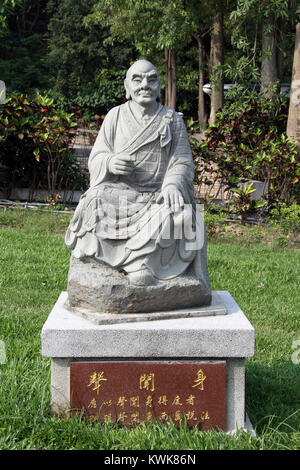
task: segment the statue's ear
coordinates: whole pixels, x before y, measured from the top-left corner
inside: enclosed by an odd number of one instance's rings
[[[124,86],[126,91],[126,99],[129,100],[131,99],[131,95],[127,84],[127,80],[125,78],[124,82]]]

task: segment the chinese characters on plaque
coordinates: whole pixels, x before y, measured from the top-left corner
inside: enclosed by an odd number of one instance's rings
[[[102,422],[116,422],[126,425],[132,425],[144,421],[153,422],[154,419],[164,422],[172,421],[176,424],[186,421],[188,425],[198,427],[204,430],[215,428],[226,429],[226,361],[210,361],[194,362],[188,361],[114,362],[110,361],[102,362],[70,362],[71,394],[71,409],[84,409],[87,416],[94,416]]]

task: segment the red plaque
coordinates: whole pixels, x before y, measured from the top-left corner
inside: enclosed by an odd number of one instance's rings
[[[176,425],[185,421],[191,426],[196,426],[200,429],[207,430],[215,428],[226,429],[226,361],[220,361],[129,361],[120,362],[113,361],[93,362],[70,362],[70,392],[72,409],[84,409],[86,415],[98,417],[101,422],[111,421],[126,425],[132,425],[144,421],[151,421],[155,419],[165,422],[172,420]]]

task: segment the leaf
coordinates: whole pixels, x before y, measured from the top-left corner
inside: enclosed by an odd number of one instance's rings
[[[264,201],[261,199],[254,201],[254,207],[257,209],[259,209],[263,207],[267,204],[267,201]]]
[[[18,137],[21,141],[24,137],[24,134],[23,133],[19,133],[18,136]]]
[[[33,151],[36,161],[39,162],[40,162],[40,149],[36,149]]]

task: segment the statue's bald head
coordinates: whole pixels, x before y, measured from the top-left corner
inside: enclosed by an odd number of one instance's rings
[[[140,72],[146,73],[152,70],[154,70],[158,77],[158,72],[156,68],[151,62],[147,60],[141,59],[132,64],[127,71],[126,75],[126,79],[129,79],[133,73],[133,72],[137,70]]]
[[[142,59],[137,61],[133,64],[131,66],[127,71],[126,75],[126,79],[124,80],[124,84],[126,91],[126,98],[131,100],[132,96],[132,84],[133,80],[137,80],[139,78],[143,79],[145,77],[153,82],[156,80],[157,86],[157,93],[156,100],[159,96],[160,92],[160,81],[157,69],[150,61]]]

